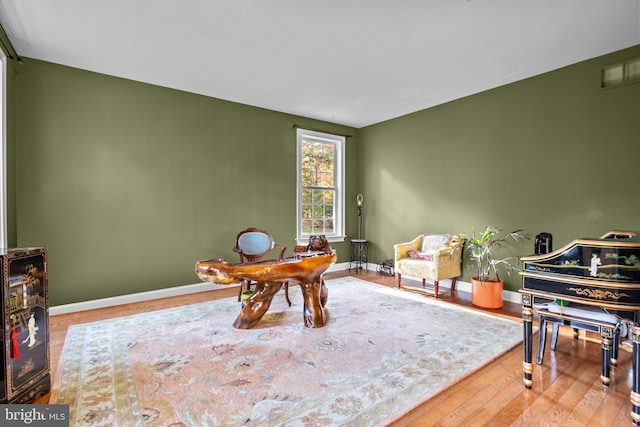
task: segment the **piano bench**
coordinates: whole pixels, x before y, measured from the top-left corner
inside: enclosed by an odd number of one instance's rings
[[[571,326],[574,331],[574,337],[578,338],[577,329],[599,333],[602,339],[602,373],[601,377],[603,385],[608,386],[610,382],[610,367],[617,365],[620,337],[627,335],[627,326],[619,317],[605,312],[597,307],[585,306],[559,306],[553,302],[541,306],[538,310],[540,328],[538,353],[536,363],[542,364],[546,342],[547,323],[553,323],[553,328],[550,349],[555,350],[557,342],[558,330],[560,325]]]

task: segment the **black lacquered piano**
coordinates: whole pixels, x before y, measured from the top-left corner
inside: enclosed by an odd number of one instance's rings
[[[574,240],[560,249],[544,254],[521,257],[521,274],[523,278],[522,301],[524,332],[524,383],[526,388],[532,388],[532,329],[534,313],[534,303],[541,300],[561,302],[565,304],[595,308],[618,317],[629,327],[633,350],[633,389],[630,394],[632,407],[631,415],[635,425],[640,425],[640,242],[640,232],[630,231],[611,231],[598,238],[587,238]],[[612,338],[617,331],[615,324],[601,323],[598,329],[602,335],[603,372],[603,384],[608,385],[609,358],[611,353]],[[561,313],[553,316],[563,317]]]

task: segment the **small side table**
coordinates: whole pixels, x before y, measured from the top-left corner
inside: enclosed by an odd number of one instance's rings
[[[349,269],[361,270],[364,265],[364,269],[367,270],[368,256],[368,241],[360,239],[353,239],[350,243],[350,260]]]

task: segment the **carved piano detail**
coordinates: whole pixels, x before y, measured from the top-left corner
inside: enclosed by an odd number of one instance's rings
[[[573,287],[567,290],[572,291],[578,296],[582,296],[593,299],[597,300],[612,301],[618,301],[621,297],[625,297],[630,296],[629,294],[606,290],[585,288],[577,288]]]
[[[531,388],[533,368],[532,361],[532,339],[533,305],[535,298],[567,301],[574,304],[598,307],[623,318],[631,329],[634,377],[631,399],[632,407],[631,416],[635,425],[640,425],[640,327],[638,323],[640,318],[640,236],[638,232],[620,231],[611,231],[598,238],[577,239],[557,250],[545,254],[521,257],[523,284],[522,295],[524,334],[524,381],[526,388]],[[603,384],[608,385],[612,327],[605,325],[601,327],[603,359]]]

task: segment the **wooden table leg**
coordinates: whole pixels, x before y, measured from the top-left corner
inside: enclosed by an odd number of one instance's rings
[[[529,294],[523,294],[522,299],[524,342],[524,357],[523,366],[524,376],[523,380],[525,386],[528,390],[532,388],[532,375],[533,371],[532,356],[532,328],[533,316],[532,303],[533,297]]]
[[[269,308],[273,297],[280,290],[283,285],[282,283],[274,283],[258,282],[256,286],[256,290],[250,298],[244,301],[241,311],[234,322],[233,326],[238,329],[248,329],[256,325]]]
[[[304,303],[303,312],[304,322],[306,327],[313,328],[321,327],[325,325],[325,318],[324,307],[327,301],[328,295],[328,291],[322,279],[318,278],[317,280],[311,283],[301,284]]]

